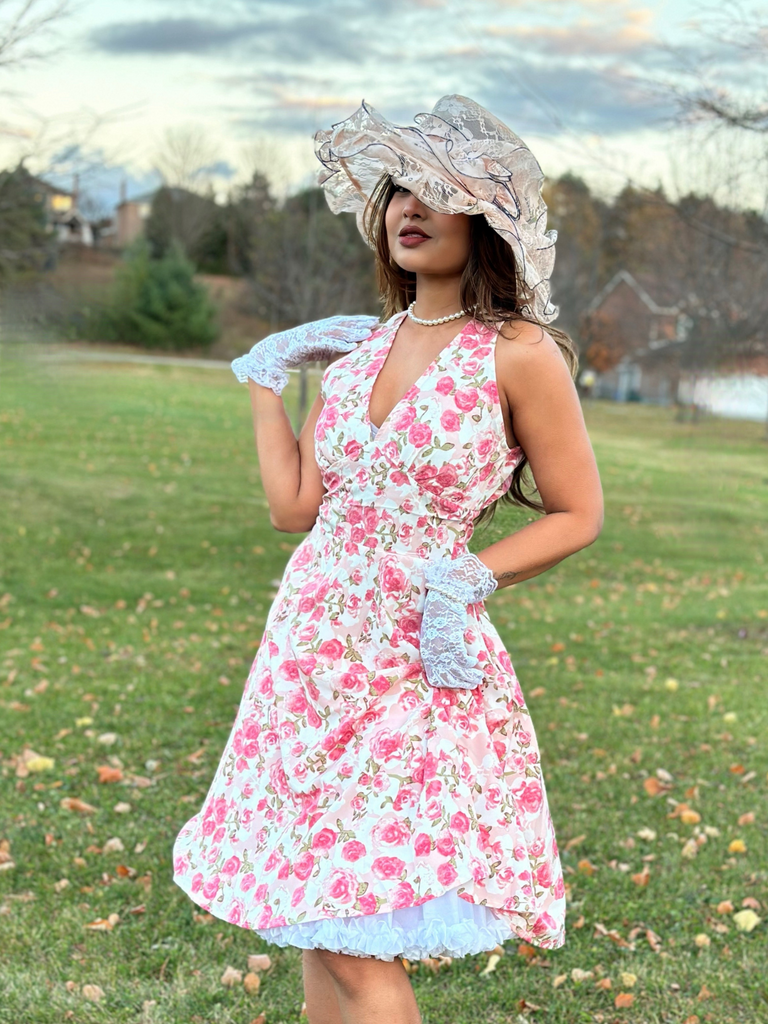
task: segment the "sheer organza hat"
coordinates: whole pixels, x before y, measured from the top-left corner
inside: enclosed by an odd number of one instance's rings
[[[384,173],[417,196],[424,204],[439,213],[483,214],[490,226],[506,240],[514,255],[519,276],[531,292],[534,301],[524,311],[546,325],[556,318],[559,310],[550,302],[550,280],[555,258],[556,230],[546,230],[547,208],[540,191],[544,178],[540,165],[525,143],[494,115],[469,98],[459,95],[447,95],[438,100],[432,112],[415,115],[415,125],[394,125],[365,101],[349,118],[315,134],[315,152],[322,165],[317,177],[333,213],[356,212],[358,227],[365,238],[363,212],[370,195]]]

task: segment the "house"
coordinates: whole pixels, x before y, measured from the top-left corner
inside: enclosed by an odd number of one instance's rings
[[[694,321],[685,313],[685,301],[672,301],[672,295],[664,295],[664,303],[654,299],[646,286],[627,270],[621,270],[600,290],[586,309],[582,323],[582,334],[585,339],[587,360],[596,372],[591,391],[593,396],[622,401],[645,401],[660,404],[667,404],[676,401],[679,376],[676,357],[680,346],[688,337]]]
[[[78,244],[91,247],[94,243],[94,232],[88,219],[80,210],[78,205],[79,189],[77,175],[74,179],[73,191],[69,192],[54,185],[38,177],[30,176],[29,180],[34,192],[34,199],[42,204],[45,214],[47,230],[54,235],[59,243],[68,244]]]
[[[579,377],[582,391],[592,397],[623,401],[638,401],[661,405],[677,404],[714,415],[762,421],[768,419],[768,356],[758,356],[722,365],[719,370],[697,370],[686,367],[686,360],[681,358],[684,343],[690,339],[694,320],[689,312],[701,317],[710,315],[694,293],[676,302],[668,293],[663,304],[651,296],[650,288],[672,290],[662,282],[643,284],[628,271],[622,270],[615,275],[590,303],[584,317],[582,333],[585,340],[587,361],[592,366]]]
[[[125,183],[123,181],[120,192],[120,201],[117,206],[115,215],[116,227],[114,238],[114,244],[119,248],[125,248],[144,232],[145,224],[150,214],[153,200],[157,190],[153,190],[127,200]]]

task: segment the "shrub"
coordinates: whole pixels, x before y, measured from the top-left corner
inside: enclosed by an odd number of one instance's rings
[[[218,335],[214,307],[205,288],[194,280],[194,266],[185,256],[180,246],[174,242],[160,259],[152,259],[148,242],[140,238],[128,251],[125,260],[118,270],[111,299],[92,324],[88,333],[100,335],[102,339],[132,343],[150,348],[175,350],[210,346]]]

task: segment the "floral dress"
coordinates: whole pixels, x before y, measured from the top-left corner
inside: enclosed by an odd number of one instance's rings
[[[544,948],[564,944],[565,886],[532,722],[508,654],[481,601],[469,607],[465,641],[483,668],[484,682],[474,690],[436,689],[427,684],[419,653],[419,630],[425,595],[423,568],[431,559],[456,558],[466,551],[478,513],[506,491],[523,451],[507,444],[495,375],[496,332],[472,320],[448,343],[376,430],[369,417],[370,392],[404,317],[400,312],[325,371],[320,388],[324,403],[315,427],[315,453],[326,490],[314,526],[290,557],[244,689],[240,708],[202,809],[182,827],[174,845],[174,880],[201,908],[279,944],[388,958],[480,953],[513,936]]]

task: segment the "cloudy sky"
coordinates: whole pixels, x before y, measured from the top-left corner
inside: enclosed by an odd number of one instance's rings
[[[679,138],[666,125],[669,103],[647,83],[667,78],[681,61],[693,63],[718,44],[696,31],[702,5],[692,0],[402,0],[77,0],[78,5],[58,29],[58,52],[47,61],[0,73],[0,159],[7,162],[20,152],[32,151],[41,166],[54,166],[66,176],[79,162],[85,181],[105,206],[116,200],[121,178],[134,193],[152,185],[155,161],[167,129],[188,128],[206,140],[206,163],[215,186],[222,190],[260,163],[289,188],[308,181],[316,166],[312,133],[350,115],[363,98],[391,120],[408,123],[445,93],[463,93],[485,105],[527,140],[549,176],[573,169],[608,194],[629,176],[645,184],[675,186],[690,172]],[[737,82],[741,70],[734,62],[725,72]]]

